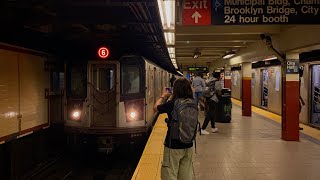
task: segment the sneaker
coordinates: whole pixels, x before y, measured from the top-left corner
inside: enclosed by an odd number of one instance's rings
[[[218,132],[218,128],[211,128],[212,133]]]
[[[206,135],[210,134],[208,131],[204,130],[201,129],[201,134]]]

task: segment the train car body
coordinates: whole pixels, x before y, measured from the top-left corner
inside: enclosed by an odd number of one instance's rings
[[[262,108],[274,113],[281,115],[281,98],[282,94],[281,73],[281,66],[276,63],[276,65],[261,66],[261,65],[257,66],[253,66],[252,71],[252,81],[251,85],[252,91],[252,105]],[[232,97],[236,99],[241,100],[242,88],[241,86],[242,82],[242,73],[240,68],[233,68],[231,77],[232,87]]]
[[[67,81],[66,79],[67,90],[65,98],[65,129],[69,134],[78,135],[89,135],[98,141],[99,146],[99,150],[108,152],[112,150],[115,145],[127,140],[139,139],[139,137],[145,137],[151,126],[155,115],[152,108],[156,100],[161,94],[161,90],[169,84],[169,73],[142,57],[133,55],[123,57],[118,61],[90,61],[84,65],[70,65],[66,67]]]
[[[36,51],[0,43],[0,144],[25,136],[39,130],[49,127],[49,102],[48,98],[50,85],[49,71],[46,67],[47,58],[45,54]]]

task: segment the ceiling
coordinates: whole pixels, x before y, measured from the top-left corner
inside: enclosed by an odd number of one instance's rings
[[[228,25],[222,26],[188,26],[176,25],[176,54],[177,62],[179,66],[184,68],[190,66],[208,66],[212,65],[215,61],[220,60],[227,52],[232,51],[238,52],[239,51],[250,46],[252,44],[258,41],[261,41],[260,34],[264,34],[273,35],[278,34],[286,27],[277,25],[242,25],[232,26]],[[195,51],[200,51],[201,53],[200,57],[195,59],[193,57]]]
[[[121,55],[133,53],[144,56],[165,69],[174,72],[175,70],[171,62],[166,45],[162,26],[157,4],[155,0],[83,0],[26,0],[22,1],[14,0],[5,0],[0,2],[0,42],[3,42],[42,51],[63,57],[65,59],[77,60],[82,59],[89,60],[97,58],[97,50],[99,46],[107,46],[110,50],[110,59],[118,59]]]

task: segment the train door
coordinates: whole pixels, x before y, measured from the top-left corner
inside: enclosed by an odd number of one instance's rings
[[[269,81],[268,73],[268,69],[262,69],[261,72],[261,85],[262,83],[261,90],[261,105],[263,108],[267,108],[268,106],[268,79]]]
[[[312,81],[311,85],[312,89],[312,97],[311,120],[310,124],[320,127],[320,65],[313,65],[312,68]]]
[[[107,62],[109,63],[103,62],[104,63],[98,62],[90,62],[89,65],[89,73],[88,71],[89,76],[88,83],[88,95],[90,107],[90,119],[91,125],[95,127],[100,126],[116,126],[116,118],[117,88],[117,68],[118,64],[114,62]]]

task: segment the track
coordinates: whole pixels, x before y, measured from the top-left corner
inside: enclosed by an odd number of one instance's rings
[[[130,179],[141,156],[145,143],[141,144],[130,144],[122,145],[118,148],[112,153],[108,155],[96,153],[87,149],[77,152],[66,152],[48,160],[39,165],[23,177],[20,179],[30,180],[28,179],[37,180],[60,180],[87,179],[102,180],[106,179],[111,180],[125,180]]]

